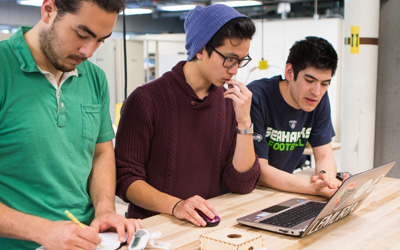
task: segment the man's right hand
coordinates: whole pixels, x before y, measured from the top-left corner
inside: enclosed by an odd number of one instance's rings
[[[204,220],[196,211],[197,209],[203,212],[207,216],[211,219],[213,219],[218,215],[216,210],[208,201],[197,195],[189,198],[178,203],[174,209],[173,214],[176,218],[181,219],[185,219],[197,226],[205,226],[208,224]]]
[[[101,244],[101,239],[96,231],[90,227],[82,228],[72,222],[68,221],[56,221],[48,224],[51,226],[45,227],[48,229],[45,235],[43,235],[43,239],[39,243],[43,245],[47,250],[83,250],[87,250],[96,249],[99,244]]]
[[[328,181],[318,178],[314,178],[316,179],[311,179],[311,183],[312,187],[315,191],[315,194],[327,197],[329,198],[330,197],[336,192],[337,188],[331,188]]]

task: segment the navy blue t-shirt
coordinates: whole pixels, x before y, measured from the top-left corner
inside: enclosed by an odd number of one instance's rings
[[[306,112],[300,109],[296,109],[287,104],[280,92],[279,87],[279,83],[282,79],[280,75],[269,79],[266,78],[254,81],[247,86],[253,94],[251,110],[251,118],[254,125],[254,131],[253,138],[256,154],[261,158],[268,159],[270,165],[286,172],[292,173],[299,162],[308,141],[313,148],[330,143],[335,133],[332,124],[329,98],[327,92],[322,98],[320,102],[312,112]]]

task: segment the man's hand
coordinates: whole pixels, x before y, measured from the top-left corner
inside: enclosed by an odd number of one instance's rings
[[[340,186],[342,182],[335,177],[337,176],[334,176],[331,174],[325,172],[321,172],[317,175],[315,175],[311,177],[311,181],[314,182],[318,179],[322,180],[323,181],[332,189],[336,189]]]
[[[252,92],[241,82],[235,80],[231,80],[227,82],[228,86],[228,90],[225,91],[224,96],[226,98],[232,99],[235,112],[236,119],[238,123],[238,127],[241,128],[240,125],[245,125],[242,129],[246,129],[250,127],[251,123],[250,112],[252,97]],[[236,85],[239,89],[235,88]]]
[[[315,178],[313,182],[313,178],[316,176],[313,176],[311,180],[310,184],[314,190],[315,194],[318,195],[324,196],[329,198],[330,197],[336,192],[337,188],[332,188],[329,186],[329,182],[319,178]]]
[[[336,191],[340,186],[342,182],[336,178],[337,177],[325,172],[321,172],[317,175],[315,175],[311,177],[311,182],[314,189],[317,194],[322,196],[331,197]]]
[[[118,237],[120,242],[124,242],[126,240],[126,242],[130,242],[133,236],[136,231],[143,228],[142,220],[138,219],[128,219],[114,213],[107,213],[96,217],[92,222],[90,226],[95,229],[99,232],[111,231],[115,231],[118,233]],[[126,239],[125,238],[126,231],[128,234],[128,238]]]
[[[68,221],[53,221],[55,222],[50,222],[46,228],[48,230],[43,236],[44,238],[42,242],[38,242],[41,244],[48,250],[87,250],[96,249],[97,245],[101,244],[101,239],[95,229],[91,228],[88,225],[85,229],[80,227],[72,222]]]
[[[208,201],[199,196],[196,195],[192,197],[182,201],[178,203],[174,209],[173,214],[176,218],[181,219],[185,219],[197,226],[206,226],[207,223],[203,220],[201,216],[195,211],[197,209],[202,211],[205,215],[211,219],[214,219],[218,215],[216,209],[211,205],[210,205]]]

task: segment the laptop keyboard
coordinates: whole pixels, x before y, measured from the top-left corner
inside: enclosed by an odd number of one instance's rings
[[[270,224],[285,227],[292,227],[310,219],[317,216],[322,209],[325,205],[325,203],[315,202],[308,202],[302,205],[301,205],[279,214],[262,221],[259,223]]]

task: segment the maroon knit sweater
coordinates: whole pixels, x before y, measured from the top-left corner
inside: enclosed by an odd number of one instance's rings
[[[235,170],[232,163],[236,140],[236,121],[232,101],[223,97],[225,89],[216,87],[212,84],[207,98],[200,100],[185,79],[183,71],[184,61],[177,64],[173,69],[154,81],[138,88],[126,99],[123,105],[117,134],[115,147],[117,171],[117,195],[127,202],[126,192],[131,183],[137,180],[144,180],[158,190],[183,199],[198,195],[206,199],[220,195],[222,186],[231,192],[243,194],[251,192],[256,186],[260,175],[260,168],[257,157],[252,169],[244,173],[240,173]],[[157,214],[130,203],[128,210],[128,218],[144,218]]]

